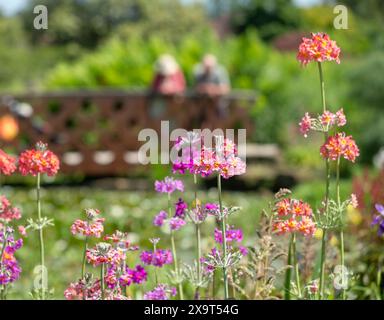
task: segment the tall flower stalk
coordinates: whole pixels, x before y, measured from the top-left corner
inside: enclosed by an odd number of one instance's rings
[[[178,289],[180,299],[183,300],[183,289],[182,284],[179,280],[180,280],[180,275],[176,248],[175,241],[174,230],[171,229],[170,233],[171,241],[171,245],[174,263],[174,270],[175,274],[178,279]],[[170,218],[172,216],[171,199],[171,194],[172,193],[168,192],[168,214]]]
[[[322,299],[324,295],[325,277],[326,250],[326,241],[327,229],[323,228],[321,246],[320,274],[319,294],[319,298]],[[329,158],[326,158],[325,161],[325,205],[325,215],[327,220],[329,213],[329,197],[330,179],[331,179]],[[326,113],[327,109],[326,110],[325,90],[325,86],[322,67],[321,62],[318,62],[318,66],[320,82],[321,99],[322,103],[323,113]],[[328,131],[324,131],[324,140],[327,141],[328,137]]]
[[[41,282],[42,280],[41,291],[41,299],[44,300],[45,298],[45,293],[47,289],[44,284],[48,283],[48,282],[45,263],[45,249],[44,244],[43,227],[41,224],[39,230],[38,228],[39,236],[40,258]],[[41,191],[40,193],[41,187],[41,177],[39,172],[37,175],[36,195],[37,197],[37,205],[38,221],[42,222],[41,207]]]
[[[227,249],[226,228],[226,218],[223,212],[222,197],[221,176],[222,175],[218,174],[217,177],[218,194],[219,202],[219,209],[221,218],[220,223],[221,221],[221,225],[222,239],[223,239],[222,244],[223,256],[223,260],[226,261],[227,257]],[[223,274],[224,296],[225,300],[229,298],[228,287],[228,280],[227,267],[224,263],[222,269]]]
[[[343,215],[341,215],[340,220],[341,218],[340,225],[340,262],[342,267],[341,272],[342,272],[341,276],[343,280],[345,276],[344,273],[345,258],[344,245],[344,234],[343,230],[344,226]],[[340,157],[337,158],[336,171],[336,187],[337,201],[337,205],[340,209],[341,205],[340,190]],[[346,292],[345,288],[342,288],[342,299],[345,300],[346,298]]]
[[[43,229],[49,225],[52,225],[52,220],[42,216],[41,199],[41,177],[44,173],[50,176],[55,176],[59,170],[60,164],[58,157],[51,151],[47,149],[47,145],[39,141],[36,145],[35,149],[27,150],[22,153],[19,158],[19,170],[22,175],[28,175],[37,176],[36,181],[37,213],[38,219],[34,222],[31,218],[29,221],[29,226],[38,231],[39,235],[40,256],[41,286],[39,294],[41,299],[45,300],[46,291],[48,290],[47,286],[48,282],[48,273],[45,264],[45,254]]]
[[[302,295],[301,290],[300,275],[299,270],[299,266],[297,257],[296,244],[296,234],[295,232],[291,235],[292,239],[291,242],[292,248],[291,246],[292,251],[293,261],[295,273],[296,286],[298,295],[298,298],[301,298]]]
[[[325,86],[322,66],[322,62],[327,61],[333,61],[340,63],[339,55],[341,50],[337,45],[327,34],[321,33],[316,34],[312,34],[311,38],[304,38],[299,47],[297,58],[304,66],[310,62],[317,62],[320,82],[320,89],[323,114],[317,118],[312,119],[307,112],[300,123],[300,129],[306,138],[308,131],[313,130],[323,132],[325,143],[320,147],[320,152],[325,161],[325,195],[323,212],[318,217],[317,224],[322,230],[320,273],[320,280],[318,296],[319,299],[324,299],[325,281],[326,245],[326,240],[328,229],[340,229],[340,248],[341,262],[344,271],[344,242],[343,225],[344,215],[347,205],[351,204],[357,206],[354,195],[342,203],[340,196],[340,160],[341,156],[353,163],[359,154],[359,149],[351,136],[347,136],[343,131],[332,136],[329,135],[330,127],[335,126],[340,127],[346,125],[346,118],[342,108],[334,114],[327,109],[326,103]],[[330,199],[330,184],[331,178],[330,161],[337,161],[336,184],[336,201]],[[343,289],[342,295],[345,300],[345,289]]]

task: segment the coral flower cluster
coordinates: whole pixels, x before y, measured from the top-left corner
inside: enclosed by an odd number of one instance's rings
[[[123,252],[114,248],[108,243],[98,243],[95,247],[91,249],[87,249],[86,254],[86,258],[88,262],[94,266],[98,266],[102,264],[113,264],[117,265],[126,258]]]
[[[359,149],[352,137],[353,136],[346,136],[345,133],[338,133],[334,135],[329,137],[328,137],[327,141],[320,147],[320,152],[323,157],[324,158],[332,160],[336,160],[342,157],[352,162],[355,162],[355,160],[359,155]]]
[[[301,200],[287,198],[282,200],[281,200],[275,205],[274,212],[276,214],[276,218],[273,224],[273,230],[278,234],[282,234],[294,232],[299,232],[307,236],[312,236],[316,230],[315,223],[312,218],[313,214],[311,207],[306,203]]]
[[[57,156],[51,151],[47,149],[47,145],[42,143],[43,142],[38,142],[35,149],[27,150],[21,153],[19,157],[19,170],[22,175],[30,175],[35,176],[38,174],[47,174],[48,176],[52,176],[56,175],[60,167],[60,162]]]
[[[103,225],[104,219],[98,217],[99,213],[99,211],[94,209],[86,209],[87,220],[86,221],[78,219],[72,224],[71,229],[71,233],[74,235],[80,235],[89,237],[93,237],[100,238],[102,233],[103,233],[104,229]]]
[[[16,169],[16,158],[13,157],[7,154],[2,150],[0,148],[0,173],[3,175],[11,175]]]
[[[301,43],[299,47],[299,51],[297,55],[297,58],[301,63],[304,66],[313,61],[315,62],[334,61],[339,64],[340,62],[340,54],[341,50],[337,45],[335,41],[331,40],[327,34],[323,33],[312,33],[310,38],[303,38]]]

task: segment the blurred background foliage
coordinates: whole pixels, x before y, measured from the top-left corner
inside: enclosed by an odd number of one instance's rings
[[[16,15],[0,17],[0,92],[11,92],[38,90],[93,89],[104,87],[115,88],[147,88],[153,75],[153,64],[161,53],[171,53],[177,58],[186,76],[188,84],[192,85],[192,69],[204,53],[211,52],[217,55],[221,63],[228,68],[234,88],[256,90],[259,96],[258,101],[250,113],[256,124],[256,132],[252,139],[257,142],[278,142],[284,149],[294,137],[297,153],[304,140],[295,137],[295,124],[305,110],[318,111],[319,91],[314,83],[318,82],[316,67],[311,65],[303,70],[295,58],[296,42],[311,31],[326,31],[337,41],[343,53],[341,66],[337,67],[326,64],[325,71],[328,104],[332,110],[343,106],[350,121],[350,133],[360,133],[356,138],[362,149],[361,161],[371,163],[374,155],[383,144],[384,120],[378,119],[384,92],[384,56],[383,52],[384,36],[382,32],[384,11],[380,0],[368,0],[363,6],[360,1],[349,0],[340,2],[348,7],[348,30],[336,30],[333,26],[335,2],[323,1],[320,5],[305,7],[296,6],[294,1],[276,0],[251,0],[189,1],[167,0],[157,1],[135,0],[96,0],[78,1],[32,0]],[[45,4],[49,9],[49,30],[34,30],[31,25],[34,18],[33,7],[38,4]],[[294,35],[290,44],[277,45],[281,39]],[[306,157],[298,157],[296,152],[295,163],[305,165]],[[309,160],[309,166],[314,164]]]

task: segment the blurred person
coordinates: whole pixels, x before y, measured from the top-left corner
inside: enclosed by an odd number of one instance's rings
[[[156,71],[151,87],[152,92],[161,94],[168,95],[176,94],[184,92],[186,86],[185,81],[184,75],[174,57],[168,54],[164,54],[159,57],[155,65],[155,71]]]
[[[196,66],[194,71],[195,85],[195,90],[199,93],[209,95],[211,96],[224,95],[230,92],[230,82],[227,71],[222,65],[218,64],[217,60],[215,56],[211,54],[206,54],[203,58],[201,63]]]

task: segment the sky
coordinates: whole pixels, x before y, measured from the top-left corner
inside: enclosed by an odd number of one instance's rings
[[[16,12],[20,9],[26,4],[28,0],[0,0],[0,7],[5,14],[10,15]],[[320,0],[294,0],[295,3],[300,6],[310,6],[316,4],[317,4],[322,1]]]
[[[9,15],[14,13],[23,7],[27,2],[27,0],[0,0],[0,7],[5,14]]]

